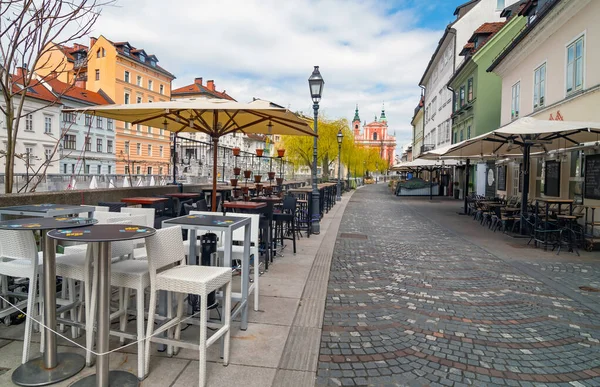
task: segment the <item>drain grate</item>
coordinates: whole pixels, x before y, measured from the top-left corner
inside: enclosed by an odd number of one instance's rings
[[[578,288],[584,291],[591,292],[600,292],[600,289],[588,286],[581,286]]]
[[[364,234],[352,233],[341,233],[340,236],[340,238],[354,239],[364,239],[364,240],[368,239],[368,236]]]

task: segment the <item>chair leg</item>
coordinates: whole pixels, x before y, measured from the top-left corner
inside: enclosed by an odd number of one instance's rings
[[[36,284],[37,270],[34,268],[33,275],[30,279],[29,277],[30,285],[28,295],[27,309],[28,315],[26,318],[24,337],[22,360],[22,364],[25,364],[29,359],[29,353],[31,340],[33,312],[35,307],[36,301]],[[37,262],[33,263],[37,266]]]
[[[183,318],[184,306],[185,302],[184,298],[185,294],[183,293],[177,293],[177,305],[176,318],[180,323]],[[175,329],[174,338],[176,340],[180,340],[181,334],[181,325],[179,322]],[[179,347],[175,347],[174,352],[176,355],[179,350]]]
[[[94,346],[94,324],[96,311],[98,274],[96,269],[97,265],[96,259],[94,257],[94,264],[89,277],[87,288],[86,290],[91,290],[85,294],[90,294],[87,298],[86,313],[86,347],[89,351],[86,351],[86,363],[89,368],[93,365],[93,360],[91,350]]]
[[[296,254],[296,227],[294,218],[292,217],[291,223],[292,231],[293,250],[293,254]]]
[[[120,331],[125,333],[128,320],[128,313],[130,293],[130,289],[119,288],[119,305],[120,305],[119,309],[121,313],[120,320]],[[120,341],[121,345],[125,342],[125,338],[121,336]]]
[[[171,292],[167,292],[167,320],[170,321],[173,317],[173,307],[172,303],[173,299],[173,293]],[[168,344],[170,345],[167,345],[167,353],[169,357],[173,357],[173,345]],[[167,331],[167,337],[172,338],[173,336],[173,332],[174,328],[169,328]]]
[[[69,302],[72,306],[76,302],[76,298],[77,288],[74,279],[66,279],[69,286]],[[69,314],[71,321],[75,322],[79,322],[77,308],[72,307]],[[72,324],[71,328],[72,338],[77,338],[80,334],[80,329]]]
[[[144,346],[145,342],[144,327],[144,288],[139,287],[136,292],[136,312],[137,334],[138,346],[137,344],[138,354],[138,377],[141,381],[145,376],[144,367],[145,353]]]
[[[225,303],[224,307],[223,314],[224,325],[229,327],[224,335],[223,346],[223,362],[224,366],[227,366],[229,362],[230,344],[230,335],[231,329],[230,327],[231,321],[230,322],[231,317],[230,310],[231,312],[231,301],[232,287],[231,281],[226,284],[225,291]]]
[[[200,326],[199,349],[199,381],[198,386],[203,387],[206,385],[206,355],[207,317],[207,299],[206,294],[201,296]],[[228,313],[229,309],[227,305],[231,297],[229,293],[225,300],[225,306],[223,311],[224,315]]]
[[[144,378],[148,376],[149,371],[150,355],[150,350],[151,346],[150,339],[152,337],[154,330],[154,322],[156,310],[156,291],[153,289],[151,288],[148,314],[148,319],[146,331],[145,349],[144,360],[145,364],[144,369]]]

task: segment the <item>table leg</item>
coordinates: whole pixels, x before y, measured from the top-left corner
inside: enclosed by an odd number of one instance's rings
[[[99,245],[99,254],[97,262],[98,278],[98,296],[97,333],[97,352],[101,354],[97,356],[96,363],[96,374],[88,376],[72,384],[72,387],[107,387],[111,386],[128,387],[135,387],[139,386],[139,381],[135,375],[125,371],[109,371],[109,354],[102,354],[109,351],[110,317],[111,279],[111,263],[110,242],[101,242]]]
[[[23,386],[42,386],[57,383],[73,376],[83,369],[85,365],[85,358],[77,354],[71,353],[57,353],[56,328],[56,279],[55,256],[56,244],[54,240],[47,237],[47,230],[42,230],[41,235],[41,242],[44,258],[43,262],[44,294],[44,321],[48,328],[45,333],[45,351],[42,357],[31,360],[17,368],[12,375],[12,383]]]

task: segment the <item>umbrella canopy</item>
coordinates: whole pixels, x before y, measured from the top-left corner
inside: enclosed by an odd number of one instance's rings
[[[82,112],[102,117],[139,124],[162,128],[175,133],[186,132],[203,132],[212,137],[214,145],[213,150],[213,198],[216,198],[217,172],[217,147],[219,138],[227,134],[237,132],[263,134],[296,135],[317,136],[306,121],[297,116],[286,108],[265,100],[256,99],[249,103],[243,103],[221,99],[193,98],[153,103],[110,105],[101,105],[84,108],[70,109],[65,109],[65,112]],[[216,212],[216,200],[213,200],[212,210]]]
[[[523,146],[527,144],[532,151],[543,152],[576,146],[583,143],[600,141],[600,122],[551,121],[541,120],[526,116],[496,130],[473,138],[454,145],[442,155],[446,157],[481,157],[487,155],[492,157],[518,155],[522,154]]]
[[[445,160],[439,160],[423,159],[419,158],[412,161],[397,164],[392,167],[391,170],[398,171],[407,171],[413,169],[418,169],[431,170],[439,168],[446,167],[455,166],[459,164],[458,160],[453,160],[449,159]]]
[[[89,188],[90,189],[96,189],[98,188],[97,179],[96,181],[96,176],[93,176],[90,183]]]

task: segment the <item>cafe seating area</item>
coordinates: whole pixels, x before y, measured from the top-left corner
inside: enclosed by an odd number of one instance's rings
[[[0,273],[1,317],[6,325],[16,324],[25,311],[25,333],[23,339],[22,365],[13,372],[12,380],[15,385],[53,384],[78,374],[85,367],[95,367],[96,374],[77,381],[74,385],[87,385],[93,377],[99,386],[136,384],[152,373],[150,357],[160,349],[175,357],[181,348],[198,351],[200,362],[198,373],[199,385],[206,385],[206,349],[213,344],[220,349],[223,365],[228,363],[233,320],[244,331],[248,325],[249,305],[258,312],[261,276],[269,276],[270,266],[276,265],[279,257],[295,255],[303,240],[311,235],[312,188],[305,181],[281,182],[276,189],[262,190],[256,188],[236,197],[234,186],[219,185],[218,210],[212,213],[212,187],[202,187],[196,192],[182,192],[146,197],[124,197],[118,202],[100,202],[87,205],[37,204],[0,208]],[[120,345],[130,344],[137,352],[137,370],[115,373],[109,370],[110,337],[118,338]],[[325,216],[336,204],[336,183],[319,184],[319,218]],[[85,356],[57,352],[57,332],[85,348]],[[198,342],[181,341],[182,331],[191,324],[200,330]],[[36,331],[41,335],[41,357],[30,350]]]

